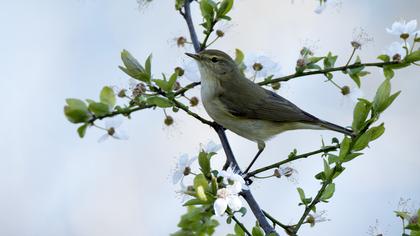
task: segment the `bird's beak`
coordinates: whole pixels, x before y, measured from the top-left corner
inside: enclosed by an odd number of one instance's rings
[[[185,53],[186,55],[198,61],[200,61],[201,57],[199,54]]]

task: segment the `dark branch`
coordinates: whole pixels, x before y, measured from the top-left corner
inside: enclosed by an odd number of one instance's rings
[[[200,44],[196,33],[192,19],[191,13],[190,4],[192,1],[193,0],[186,0],[184,6],[184,14],[182,14],[187,24],[190,34],[191,40],[193,44],[194,48],[195,51],[198,52],[200,51]]]

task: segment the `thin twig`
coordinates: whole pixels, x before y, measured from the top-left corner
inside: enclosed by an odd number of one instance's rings
[[[321,153],[324,153],[334,151],[338,149],[339,147],[339,145],[334,145],[336,146],[327,146],[322,148],[318,150],[313,151],[294,156],[291,157],[267,166],[260,168],[248,173],[246,177],[247,178],[249,178],[256,175],[257,174],[268,170],[277,168],[280,166],[293,161],[304,158]]]
[[[262,210],[265,216],[273,222],[273,224],[277,225],[282,228],[288,233],[291,233],[292,228],[291,227],[293,226],[286,225],[280,222],[268,213],[266,211]]]
[[[244,232],[246,235],[251,236],[253,235],[246,229],[246,227],[235,217],[236,216],[232,214],[231,216],[232,218],[239,226]]]

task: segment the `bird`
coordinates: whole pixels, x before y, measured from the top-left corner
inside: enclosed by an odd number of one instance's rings
[[[335,131],[350,136],[354,135],[352,130],[343,127],[318,118],[303,110],[288,100],[274,92],[266,89],[258,85],[245,77],[234,60],[229,55],[222,51],[214,49],[207,49],[195,54],[191,53],[186,53],[187,56],[191,57],[197,62],[201,77],[201,99],[204,107],[209,116],[217,123],[236,134],[257,143],[258,147],[258,151],[251,163],[243,173],[247,173],[264,149],[266,141],[283,132],[291,130],[304,129],[323,129]]]

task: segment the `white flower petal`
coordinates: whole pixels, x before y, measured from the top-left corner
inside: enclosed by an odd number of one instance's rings
[[[417,20],[412,20],[408,22],[405,27],[405,33],[412,34],[415,30],[417,27]]]
[[[121,140],[126,140],[128,139],[128,135],[122,130],[115,130],[114,134],[112,136],[113,138]]]
[[[215,152],[219,151],[222,147],[222,145],[218,144],[214,143],[216,142],[210,141],[209,141],[206,145],[204,149],[207,153]]]
[[[241,209],[242,207],[242,202],[238,196],[236,195],[231,195],[233,196],[229,196],[228,199],[227,198],[229,209],[230,207],[232,211],[237,211]]]
[[[123,120],[119,117],[114,117],[116,118],[111,118],[106,120],[105,122],[105,126],[107,129],[112,128],[116,129],[117,128],[122,125]]]
[[[175,184],[176,184],[181,181],[181,180],[184,175],[182,171],[180,170],[178,170],[174,172],[172,178],[172,183]]]
[[[187,166],[188,161],[189,157],[188,159],[188,154],[182,154],[179,159],[178,166],[178,168],[183,169]]]
[[[222,216],[226,210],[228,205],[227,201],[225,199],[219,198],[214,202],[214,207],[215,215],[218,216]]]
[[[102,135],[98,140],[98,142],[103,142],[108,139],[109,136],[108,133],[106,133]]]
[[[188,161],[186,166],[190,166],[193,162],[197,160],[197,156],[195,156],[190,159]]]
[[[326,4],[321,4],[323,5],[318,5],[316,9],[314,11],[315,13],[320,14],[326,9]]]

